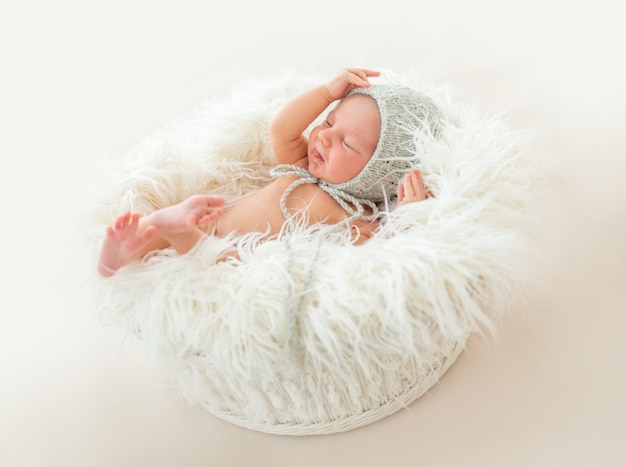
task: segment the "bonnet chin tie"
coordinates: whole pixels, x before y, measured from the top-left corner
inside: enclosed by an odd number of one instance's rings
[[[358,198],[347,193],[338,188],[333,184],[321,180],[312,175],[309,171],[299,166],[287,164],[277,166],[270,171],[270,175],[275,177],[288,176],[296,176],[300,177],[290,184],[281,196],[280,205],[283,214],[286,220],[290,220],[291,216],[285,202],[294,189],[301,185],[309,183],[316,184],[327,193],[349,214],[351,219],[356,218],[361,218],[365,220],[373,220],[379,213],[378,207],[375,203],[365,199]],[[369,207],[373,212],[368,215],[364,214],[365,207]]]
[[[359,217],[369,220],[375,218],[378,214],[378,207],[372,202],[354,197],[327,183],[322,181],[315,177],[307,170],[296,165],[284,164],[276,167],[269,172],[273,177],[290,176],[295,176],[299,177],[286,188],[280,199],[280,205],[282,212],[289,227],[284,238],[287,251],[287,260],[286,270],[288,277],[292,279],[294,264],[294,253],[291,246],[291,236],[295,229],[296,225],[286,205],[286,200],[293,190],[301,185],[309,183],[316,184],[332,197],[353,218]],[[287,288],[287,299],[289,311],[289,346],[293,361],[300,368],[301,390],[307,401],[311,403],[311,393],[308,388],[307,375],[307,352],[303,345],[302,324],[303,314],[305,310],[305,298],[309,293],[313,282],[315,270],[319,260],[319,256],[324,236],[319,236],[313,260],[309,266],[301,293],[296,294],[292,280],[289,280]],[[364,215],[364,205],[372,209],[372,215]]]

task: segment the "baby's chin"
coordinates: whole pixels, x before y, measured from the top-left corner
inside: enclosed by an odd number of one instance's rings
[[[318,169],[318,166],[315,164],[309,164],[308,169],[309,173],[311,173],[311,175],[318,179],[323,180],[323,176]]]
[[[314,155],[308,157],[308,169],[312,174],[316,176],[321,175],[321,169],[324,165],[324,161],[318,156]]]

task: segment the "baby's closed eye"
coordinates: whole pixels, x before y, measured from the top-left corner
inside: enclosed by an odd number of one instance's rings
[[[345,138],[343,139],[342,140],[342,144],[348,149],[352,151],[357,152],[355,148],[349,144],[347,140]]]

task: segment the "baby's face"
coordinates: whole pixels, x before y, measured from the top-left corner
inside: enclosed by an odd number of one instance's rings
[[[308,145],[308,169],[315,177],[330,183],[342,183],[352,179],[361,172],[374,153],[380,136],[381,119],[376,102],[370,96],[355,94],[342,100],[336,108],[329,113],[325,121],[311,130]]]

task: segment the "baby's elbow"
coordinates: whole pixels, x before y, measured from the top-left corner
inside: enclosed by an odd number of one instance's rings
[[[352,243],[355,245],[362,245],[368,241],[373,235],[372,230],[368,229],[359,228],[358,226],[354,225],[352,227],[351,225]]]
[[[270,144],[273,148],[277,140],[279,140],[280,130],[280,125],[274,120],[276,119],[272,119],[270,122],[268,130],[268,136]]]

